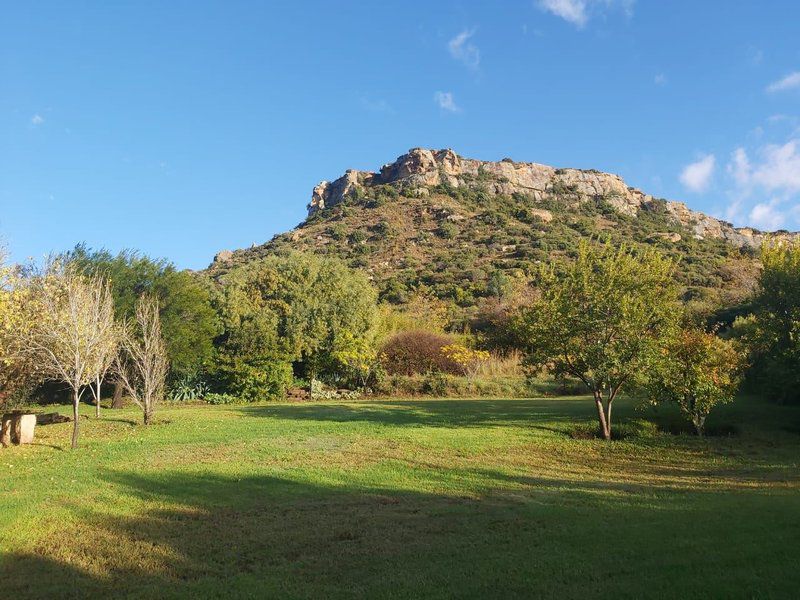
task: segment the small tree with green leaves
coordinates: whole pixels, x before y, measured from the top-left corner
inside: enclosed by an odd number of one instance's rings
[[[582,381],[592,394],[596,405],[601,434],[606,439],[610,439],[612,430],[612,405],[620,390],[640,372],[659,348],[666,333],[673,328],[679,309],[673,276],[675,264],[652,249],[642,251],[585,241],[580,244],[576,261],[564,265],[561,275],[552,264],[541,271],[541,296],[522,312],[516,324],[527,355],[526,364],[533,370],[547,369],[557,377],[568,375]]]
[[[722,339],[713,332],[707,332],[699,328],[687,328],[679,331],[671,337],[653,361],[645,377],[644,388],[650,401],[654,403],[670,402],[676,404],[693,425],[698,436],[703,436],[705,423],[710,412],[716,405],[732,402],[739,387],[745,364],[745,356],[734,342]]]
[[[361,388],[366,388],[371,377],[379,365],[375,341],[364,336],[358,336],[346,330],[339,334],[334,343],[331,358],[339,364],[347,376],[357,381]]]

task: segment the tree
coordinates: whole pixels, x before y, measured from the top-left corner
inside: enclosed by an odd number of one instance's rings
[[[116,255],[104,250],[93,250],[83,245],[79,245],[61,258],[83,273],[105,277],[111,282],[116,314],[119,320],[135,320],[137,306],[142,293],[157,297],[160,310],[160,315],[172,376],[177,377],[197,374],[212,360],[214,339],[220,332],[220,323],[211,303],[212,285],[199,275],[177,270],[171,263],[163,259],[153,259],[132,250],[125,250]]]
[[[4,249],[0,246],[0,407],[7,405],[12,395],[28,383],[35,369],[31,363],[29,356],[22,352],[19,342],[31,321],[23,318],[26,306],[30,309],[30,304],[25,303],[21,297],[20,280],[14,268],[6,264],[5,260],[6,256]]]
[[[334,360],[341,364],[346,373],[358,381],[361,388],[365,389],[378,364],[377,352],[374,340],[368,338],[364,336],[359,337],[354,335],[349,331],[345,331],[337,338],[331,355]]]
[[[99,360],[94,380],[94,388],[90,384],[89,388],[95,401],[95,416],[100,417],[100,407],[102,384],[111,368],[118,353],[121,335],[121,332],[113,318],[103,322],[98,325],[102,328],[109,328],[109,331],[101,331],[102,346],[98,348],[99,354]]]
[[[73,393],[73,429],[71,447],[77,449],[79,432],[79,416],[78,412],[82,388],[94,381],[108,360],[108,354],[115,346],[114,310],[109,283],[99,278],[83,276],[70,269],[56,263],[50,266],[44,274],[33,277],[27,290],[28,299],[36,309],[36,314],[29,314],[30,328],[23,332],[20,348],[35,359],[39,369],[45,378],[65,382]]]
[[[761,251],[762,267],[754,300],[754,309],[756,320],[752,341],[756,374],[767,394],[781,402],[800,399],[800,242],[774,241],[763,243]]]
[[[285,374],[286,365],[295,364],[300,372],[310,379],[335,374],[335,364],[332,354],[343,336],[350,335],[359,338],[367,335],[373,326],[376,314],[376,294],[365,275],[351,270],[338,260],[297,253],[268,257],[232,270],[223,279],[217,302],[224,326],[219,348],[222,380],[227,387],[250,390],[248,395],[252,400],[259,397],[259,380],[269,381],[262,394],[271,398],[283,392],[276,389],[274,377],[266,377],[266,372]],[[244,379],[252,380],[253,385],[245,385]],[[282,374],[278,381],[286,381]]]
[[[611,439],[613,402],[622,388],[645,366],[652,354],[658,350],[664,336],[673,326],[678,313],[677,292],[673,279],[674,263],[651,249],[636,252],[626,246],[615,248],[608,243],[598,245],[584,241],[579,246],[577,260],[563,266],[563,274],[559,275],[554,266],[543,268],[540,277],[541,296],[521,312],[516,324],[527,355],[526,364],[532,369],[546,368],[557,377],[568,375],[581,380],[592,393],[596,406],[601,433],[605,439]]]
[[[655,403],[668,402],[675,403],[686,417],[690,419],[698,436],[703,436],[706,417],[716,405],[732,402],[739,386],[745,363],[744,356],[733,342],[719,338],[714,332],[707,332],[700,328],[693,327],[680,330],[666,342],[659,354],[655,355],[645,376],[644,389],[650,401]]]
[[[163,399],[169,367],[166,347],[161,331],[158,300],[151,296],[143,295],[137,303],[135,321],[126,325],[122,339],[122,350],[117,356],[115,369],[117,376],[132,399],[143,411],[143,421],[145,425],[150,424],[158,404]]]

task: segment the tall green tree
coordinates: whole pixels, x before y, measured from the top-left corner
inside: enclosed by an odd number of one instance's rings
[[[160,319],[172,376],[177,377],[196,373],[204,368],[212,358],[214,338],[220,333],[220,323],[211,302],[212,290],[211,284],[200,276],[186,271],[179,271],[165,259],[153,259],[132,250],[125,250],[115,255],[105,250],[93,250],[83,245],[78,245],[61,259],[87,275],[103,277],[111,283],[116,316],[119,320],[135,320],[137,303],[144,294],[156,298],[160,309]]]
[[[376,293],[365,275],[351,270],[340,260],[295,253],[272,256],[234,269],[224,277],[217,301],[224,327],[220,348],[221,362],[237,367],[240,373],[247,371],[267,377],[267,370],[285,370],[285,363],[295,363],[309,378],[329,374],[335,363],[334,352],[343,342],[363,338],[373,326],[376,318]]]
[[[635,251],[629,248],[584,241],[580,244],[577,259],[564,265],[562,274],[553,266],[543,268],[540,282],[541,296],[523,311],[516,324],[527,354],[526,363],[533,369],[547,368],[555,376],[571,376],[583,382],[592,394],[596,405],[600,429],[604,439],[610,439],[612,430],[612,405],[620,390],[640,372],[659,348],[665,335],[674,325],[679,311],[678,296],[673,276],[675,264],[653,250]]]
[[[756,317],[756,326],[753,338],[755,369],[756,376],[768,396],[781,402],[800,400],[800,242],[773,241],[764,243],[761,250],[762,267],[754,300],[754,310]]]

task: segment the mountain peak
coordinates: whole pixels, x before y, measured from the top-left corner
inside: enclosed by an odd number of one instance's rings
[[[525,195],[533,205],[554,197],[562,198],[565,202],[576,203],[604,201],[623,216],[636,217],[641,211],[652,209],[661,202],[673,220],[692,231],[696,239],[713,238],[723,239],[737,247],[761,245],[764,233],[751,228],[735,228],[729,223],[690,209],[682,202],[660,200],[626,184],[620,176],[599,171],[556,167],[530,162],[519,162],[506,158],[496,162],[465,158],[450,149],[413,148],[376,172],[349,170],[341,177],[331,182],[323,181],[314,188],[308,208],[309,216],[342,203],[377,186],[391,185],[415,196],[426,195],[436,186],[479,188],[490,195]]]

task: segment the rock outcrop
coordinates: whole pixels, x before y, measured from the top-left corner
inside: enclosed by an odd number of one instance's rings
[[[377,185],[392,184],[418,196],[426,194],[430,187],[444,184],[457,188],[463,186],[479,187],[489,193],[509,195],[519,193],[529,196],[533,205],[547,198],[563,198],[571,203],[602,200],[622,214],[634,217],[641,211],[660,206],[661,201],[637,189],[628,186],[619,176],[593,170],[561,169],[535,163],[516,162],[509,159],[493,162],[464,158],[450,149],[438,150],[415,148],[375,172],[348,170],[345,175],[332,182],[323,181],[314,188],[308,210],[310,216],[322,209],[331,207],[354,195],[368,192],[368,188]],[[665,201],[664,205],[668,214],[699,238],[720,238],[738,247],[748,246],[756,247],[763,241],[765,233],[749,228],[735,228],[729,223],[690,209],[681,202]],[[795,237],[799,234],[780,233],[786,237]]]

